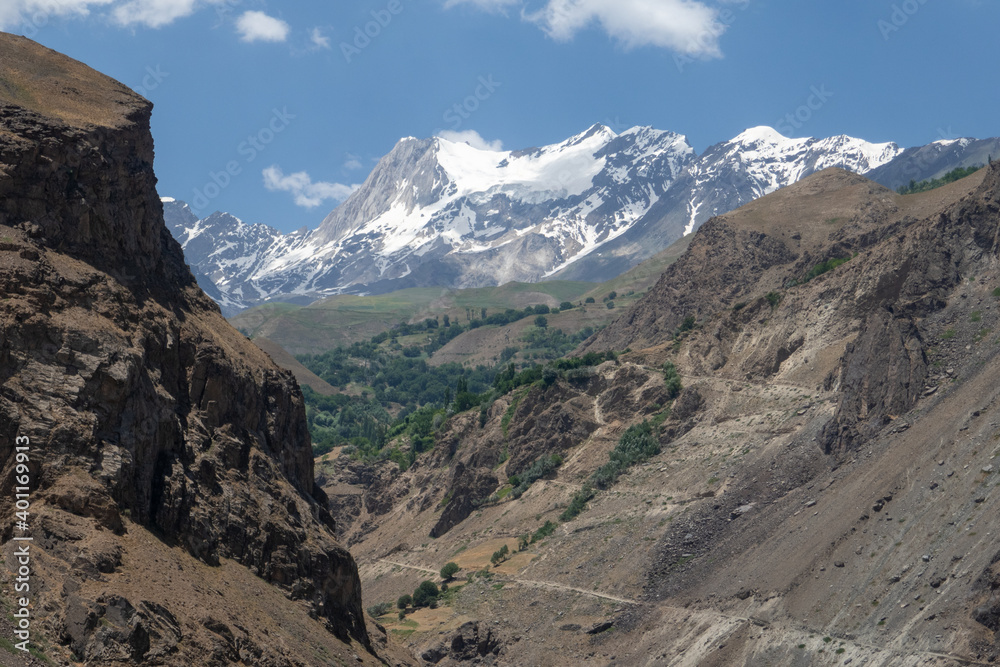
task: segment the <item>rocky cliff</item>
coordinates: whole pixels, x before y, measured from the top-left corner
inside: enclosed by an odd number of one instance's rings
[[[155,184],[149,103],[116,82],[26,39],[0,34],[0,415],[0,511],[4,552],[11,563],[14,535],[34,537],[31,594],[33,644],[53,657],[103,665],[315,664],[316,654],[375,663],[363,616],[358,572],[350,554],[337,543],[323,492],[316,486],[302,399],[293,378],[226,323],[215,304],[199,290],[164,222]],[[28,531],[14,530],[15,439],[30,439],[31,512]]]

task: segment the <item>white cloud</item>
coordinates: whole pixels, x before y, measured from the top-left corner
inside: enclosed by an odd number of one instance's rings
[[[30,36],[56,18],[84,18],[90,15],[92,9],[107,8],[105,18],[120,26],[126,27],[142,25],[152,28],[159,28],[191,15],[207,6],[229,4],[233,0],[0,0],[0,29],[18,30]]]
[[[265,41],[270,42],[282,42],[286,41],[290,32],[290,27],[288,23],[259,11],[247,11],[239,17],[236,24],[241,40],[245,42]]]
[[[595,24],[613,38],[619,40],[627,48],[654,46],[697,57],[720,57],[719,39],[727,27],[719,18],[719,10],[705,2],[697,0],[546,0],[545,6],[537,11],[522,10],[522,18],[537,24],[550,36],[558,41],[568,41],[581,31]],[[516,4],[524,7],[523,0],[446,0],[445,6],[471,5],[487,11],[501,11]],[[732,4],[733,0],[716,0],[724,4]]]
[[[263,170],[264,183],[266,188],[271,191],[282,191],[292,193],[296,205],[308,208],[314,208],[327,200],[333,200],[339,203],[344,200],[360,186],[356,185],[346,185],[337,183],[313,182],[309,174],[303,171],[287,175],[275,164]]]
[[[459,5],[472,5],[486,11],[496,12],[500,12],[509,7],[520,5],[523,0],[445,0],[445,8],[450,8]]]
[[[204,4],[198,0],[130,0],[115,7],[112,12],[113,19],[119,24],[125,26],[140,24],[153,28],[158,28],[169,24],[180,18],[186,17],[192,14]]]
[[[474,130],[455,131],[443,130],[436,135],[442,138],[457,143],[466,143],[474,148],[482,150],[497,151],[503,150],[503,145],[501,140],[489,141],[485,140],[479,133]]]
[[[332,47],[331,42],[329,37],[324,35],[321,29],[317,27],[312,29],[310,33],[310,38],[313,45],[320,49],[330,50]]]
[[[346,160],[343,167],[348,170],[355,170],[363,168],[363,165],[359,158],[359,156],[348,153],[346,156]]]
[[[53,18],[72,16],[82,17],[88,15],[92,6],[98,7],[112,3],[115,0],[1,0],[0,5],[0,29],[22,32],[30,37],[34,32],[48,24]]]

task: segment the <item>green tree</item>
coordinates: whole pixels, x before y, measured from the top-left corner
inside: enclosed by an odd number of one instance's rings
[[[371,606],[367,610],[370,616],[376,619],[388,613],[392,608],[392,602],[382,602]]]
[[[510,552],[508,547],[505,543],[500,549],[493,554],[491,558],[491,562],[495,567],[506,560]]]
[[[570,310],[574,307],[572,303],[568,301],[564,301],[560,303],[559,308],[560,311]]]
[[[541,329],[545,329],[548,324],[547,318],[543,315],[537,315],[534,321],[535,326]]]
[[[401,610],[405,609],[412,604],[412,596],[408,594],[404,594],[397,599],[397,608]]]
[[[430,606],[432,602],[436,602],[439,592],[437,585],[430,581],[424,580],[415,590],[412,596],[412,602],[414,607],[423,607]]]
[[[441,577],[446,580],[450,580],[454,578],[454,575],[461,569],[455,562],[449,562],[441,568],[440,573]]]
[[[675,365],[671,362],[667,361],[663,366],[664,376],[664,386],[669,398],[674,399],[679,395],[682,389],[682,384],[680,376]]]

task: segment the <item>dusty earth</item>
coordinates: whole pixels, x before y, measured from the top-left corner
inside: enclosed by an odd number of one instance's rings
[[[905,198],[843,171],[827,171],[707,224],[647,297],[584,348],[633,351],[580,376],[498,398],[481,429],[476,414],[457,415],[441,427],[436,448],[403,473],[392,463],[368,465],[344,457],[319,465],[332,504],[345,519],[338,530],[359,562],[366,604],[395,600],[453,560],[462,567],[438,608],[382,617],[384,626],[427,662],[454,664],[471,659],[501,665],[933,665],[992,664],[1000,658],[995,632],[1000,631],[1000,537],[990,517],[997,513],[1000,464],[1000,300],[993,291],[1000,287],[1000,168],[995,167],[939,190]],[[558,517],[629,426],[657,416],[661,453],[632,469],[570,521]],[[509,492],[508,477],[556,451],[564,461],[552,477],[537,481],[517,500]],[[685,391],[668,409],[660,366],[669,359],[680,369]],[[831,257],[851,257],[847,263],[807,281],[810,268]],[[548,520],[555,530],[518,552],[518,537],[538,530]],[[504,543],[514,554],[496,568],[489,557]],[[688,314],[697,318],[695,330],[674,334]],[[453,648],[481,647],[474,657]]]

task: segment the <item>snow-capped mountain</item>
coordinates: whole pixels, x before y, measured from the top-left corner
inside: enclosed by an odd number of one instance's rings
[[[313,232],[283,235],[264,225],[248,225],[223,212],[198,221],[179,201],[166,201],[168,225],[183,246],[193,270],[210,278],[225,295],[227,310],[272,299],[306,301],[341,292],[380,292],[411,286],[436,285],[470,287],[540,279],[628,230],[664,193],[696,156],[683,136],[649,128],[634,128],[619,135],[600,124],[556,145],[517,151],[482,150],[441,138],[422,140],[406,137],[379,163],[363,185]]]
[[[840,167],[863,174],[894,176],[893,165],[900,159],[930,163],[924,148],[903,150],[891,143],[876,144],[849,137],[789,139],[768,127],[752,128],[697,155],[681,134],[637,127],[619,134],[597,125],[558,144],[516,151],[485,150],[440,138],[404,138],[380,161],[363,185],[314,230],[283,234],[263,224],[250,225],[222,212],[199,221],[182,202],[164,200],[168,226],[181,243],[196,275],[212,283],[227,314],[270,300],[307,302],[336,293],[379,293],[414,286],[470,287],[557,278],[597,281],[611,278],[652,255],[709,219],[827,167]],[[935,148],[934,168],[960,157],[961,139],[943,158]],[[986,145],[975,144],[972,152],[978,155]]]
[[[843,135],[824,139],[785,137],[770,127],[754,127],[732,139],[712,146],[692,162],[661,199],[627,232],[603,245],[600,251],[581,258],[553,277],[580,280],[606,280],[627,270],[695,229],[713,216],[725,213],[818,171],[832,167],[840,167],[863,175],[890,162],[903,151],[894,143],[875,144]]]

